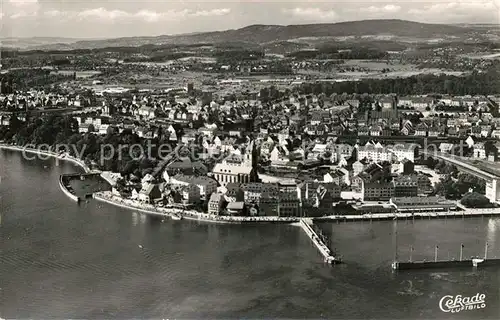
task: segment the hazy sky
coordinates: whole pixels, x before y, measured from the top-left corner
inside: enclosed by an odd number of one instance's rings
[[[0,24],[2,28],[0,34],[4,37],[56,36],[61,37],[95,38],[135,36],[145,36],[231,29],[239,28],[251,24],[280,24],[325,23],[365,19],[393,18],[436,23],[500,23],[500,0],[480,0],[458,1],[434,0],[412,1],[407,0],[389,1],[364,0],[359,2],[346,0],[303,1],[293,0],[239,0],[198,1],[188,0],[143,0],[139,1],[129,0],[0,0]]]

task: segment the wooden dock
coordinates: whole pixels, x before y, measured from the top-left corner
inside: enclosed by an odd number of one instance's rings
[[[337,264],[342,261],[338,258],[337,258],[330,248],[326,245],[322,238],[316,233],[311,225],[312,221],[304,219],[300,219],[300,226],[311,240],[314,245],[318,250],[324,259],[325,263],[332,264]]]

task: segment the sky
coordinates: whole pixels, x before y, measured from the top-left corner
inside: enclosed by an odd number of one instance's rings
[[[413,1],[409,0],[389,1],[365,0],[361,1],[339,0],[310,1],[304,0],[270,0],[197,0],[40,0],[0,0],[0,37],[36,37],[101,38],[110,38],[134,36],[151,36],[234,29],[254,24],[278,24],[282,25],[316,23],[325,23],[369,19],[400,19],[432,23],[500,23],[500,0],[471,0],[467,1],[427,0]]]

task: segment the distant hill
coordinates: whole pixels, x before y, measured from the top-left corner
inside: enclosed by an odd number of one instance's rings
[[[275,25],[253,25],[234,30],[186,34],[169,36],[145,37],[131,37],[101,40],[89,40],[69,42],[64,40],[57,43],[47,43],[31,46],[30,49],[52,50],[89,49],[121,46],[119,47],[138,46],[152,44],[186,44],[209,43],[246,42],[250,44],[261,44],[279,41],[287,41],[300,38],[315,37],[359,37],[372,35],[387,35],[399,37],[420,38],[441,38],[452,37],[456,39],[466,37],[481,29],[471,25],[465,26],[421,23],[401,20],[364,20],[326,24],[291,25],[287,26]]]
[[[39,37],[17,38],[10,37],[8,38],[1,38],[0,41],[2,47],[9,47],[21,49],[25,49],[37,47],[50,46],[60,46],[62,50],[70,48],[71,44],[75,44],[76,42],[81,41],[81,39],[73,38],[49,37]]]

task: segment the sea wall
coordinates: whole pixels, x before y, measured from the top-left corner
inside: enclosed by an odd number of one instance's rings
[[[64,175],[61,175],[59,178],[59,184],[60,188],[66,196],[67,196],[72,200],[76,202],[79,202],[80,199],[74,194],[69,191],[66,186],[64,182]]]
[[[248,224],[257,223],[289,223],[298,222],[300,219],[293,217],[281,217],[271,216],[251,217],[223,216],[213,215],[192,210],[185,210],[173,208],[159,207],[155,207],[151,205],[142,203],[132,200],[122,198],[112,194],[111,192],[100,192],[93,195],[94,199],[114,205],[132,210],[143,212],[149,214],[166,216],[179,215],[188,220],[193,220],[214,223]]]

